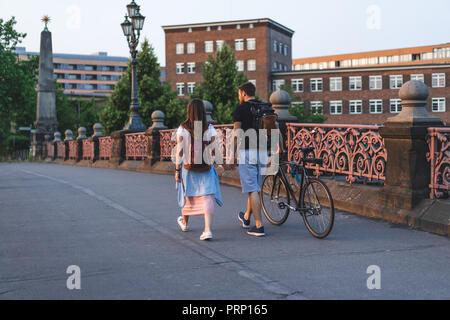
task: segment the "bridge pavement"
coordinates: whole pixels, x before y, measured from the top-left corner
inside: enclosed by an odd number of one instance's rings
[[[223,186],[224,208],[217,208],[214,226],[215,241],[202,244],[198,239],[202,229],[202,219],[192,219],[191,232],[182,234],[176,223],[179,211],[172,177],[132,172],[43,164],[16,163],[0,165],[0,299],[450,299],[450,241],[446,238],[338,211],[334,230],[328,239],[322,241],[314,239],[307,231],[299,217],[292,215],[283,227],[266,226],[267,237],[258,239],[247,236],[237,222],[236,213],[244,207],[245,197],[238,188]],[[67,290],[66,283],[68,277],[67,268],[73,265],[79,266],[81,271],[81,290]],[[377,265],[381,271],[381,290],[367,289],[367,267]]]

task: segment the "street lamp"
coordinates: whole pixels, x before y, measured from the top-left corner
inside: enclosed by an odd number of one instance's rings
[[[132,83],[131,104],[130,108],[131,114],[129,122],[124,129],[127,130],[147,130],[139,114],[138,91],[137,74],[136,69],[138,61],[137,60],[137,47],[139,43],[140,33],[143,29],[145,18],[140,12],[140,8],[134,1],[127,5],[127,9],[128,15],[125,16],[125,20],[121,25],[124,35],[126,38],[129,46],[132,59]]]

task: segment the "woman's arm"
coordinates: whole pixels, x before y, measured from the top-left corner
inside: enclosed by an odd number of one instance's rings
[[[177,137],[176,156],[176,161],[175,178],[176,182],[180,183],[181,181],[181,166],[183,154],[183,136],[178,135],[180,136]]]

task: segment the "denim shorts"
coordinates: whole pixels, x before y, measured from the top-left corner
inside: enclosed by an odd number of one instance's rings
[[[266,166],[261,163],[260,156],[256,150],[245,150],[245,154],[243,149],[240,153],[240,159],[238,168],[242,187],[242,192],[247,193],[260,192]]]

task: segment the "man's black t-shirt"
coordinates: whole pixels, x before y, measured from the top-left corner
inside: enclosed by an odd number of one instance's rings
[[[247,102],[243,102],[245,103],[241,104],[235,109],[234,114],[234,122],[241,122],[242,124],[242,130],[245,132],[250,129],[255,129],[254,125],[254,117],[251,110],[251,103]],[[248,140],[248,138],[246,138],[245,145],[245,149],[248,150],[250,146],[250,144]],[[256,100],[250,100],[250,102],[259,102]]]

